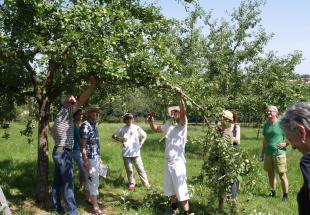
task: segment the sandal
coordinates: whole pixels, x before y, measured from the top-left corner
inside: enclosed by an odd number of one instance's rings
[[[94,210],[94,214],[97,215],[106,215],[102,209],[101,211],[99,207],[95,207]]]

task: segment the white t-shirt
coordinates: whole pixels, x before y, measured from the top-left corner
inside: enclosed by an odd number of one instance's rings
[[[140,150],[141,146],[140,142],[140,138],[146,137],[147,135],[143,129],[136,125],[132,124],[129,126],[127,126],[127,125],[121,128],[112,135],[114,135],[119,138],[124,138],[123,147],[122,151],[123,157],[135,157],[140,156]]]
[[[165,145],[166,143],[165,150],[165,158],[166,158],[168,162],[172,162],[176,160],[180,160],[180,159],[186,162],[185,157],[185,146],[187,139],[187,124],[185,125],[177,124],[179,125],[173,125],[168,121],[163,125],[161,126],[161,130],[166,134]]]

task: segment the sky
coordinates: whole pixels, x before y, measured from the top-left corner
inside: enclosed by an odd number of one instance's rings
[[[267,0],[265,5],[261,8],[262,12],[261,16],[262,18],[261,24],[268,34],[270,33],[274,33],[273,37],[266,47],[266,51],[275,51],[280,56],[284,56],[296,50],[302,51],[303,55],[303,61],[296,67],[295,72],[301,74],[310,74],[310,0]],[[227,17],[227,12],[231,12],[240,5],[241,0],[199,0],[199,3],[207,10],[213,9],[213,17],[216,18]],[[161,7],[163,15],[169,18],[184,19],[186,15],[184,4],[178,2],[178,0],[151,0],[147,2],[152,2]]]

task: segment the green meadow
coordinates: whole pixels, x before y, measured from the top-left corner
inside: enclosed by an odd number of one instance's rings
[[[100,133],[101,145],[101,158],[109,167],[108,178],[101,178],[99,198],[105,211],[109,214],[139,214],[143,215],[164,214],[165,208],[169,205],[167,199],[163,194],[162,185],[163,179],[164,145],[160,140],[163,135],[152,133],[147,124],[143,123],[139,124],[148,133],[148,138],[141,151],[142,159],[151,184],[151,189],[147,189],[142,186],[136,173],[137,185],[135,191],[127,191],[127,179],[121,155],[121,144],[111,139],[112,133],[124,124],[110,124],[102,123],[98,125]],[[7,131],[11,134],[9,139],[0,138],[0,184],[5,194],[11,208],[15,214],[50,214],[50,207],[37,205],[35,201],[37,156],[37,136],[34,144],[28,144],[26,138],[20,135],[20,130],[24,129],[24,125],[20,123],[13,123]],[[242,187],[238,195],[239,214],[265,214],[284,215],[297,214],[296,195],[302,183],[302,177],[299,168],[300,153],[290,148],[288,152],[289,203],[281,203],[282,193],[280,183],[278,183],[276,199],[267,197],[269,190],[267,176],[262,167],[262,163],[257,163],[259,170],[255,181],[256,187],[249,191]],[[203,150],[201,146],[188,143],[186,147],[187,170],[188,182],[192,194],[190,205],[192,213],[204,215],[211,214],[220,214],[216,209],[217,204],[208,197],[213,195],[207,187],[194,180],[200,172],[203,161],[201,155]],[[262,136],[257,139],[257,128],[247,128],[241,127],[241,147],[248,151],[257,158],[261,150]],[[91,209],[84,201],[84,192],[75,188],[75,195],[81,214],[91,213]],[[52,159],[53,140],[49,138],[49,183],[51,188],[54,165]],[[202,136],[204,132],[204,127],[192,124],[189,128],[189,137],[196,137]],[[78,174],[76,167],[74,182],[76,187],[78,186]],[[4,131],[0,129],[0,137]]]

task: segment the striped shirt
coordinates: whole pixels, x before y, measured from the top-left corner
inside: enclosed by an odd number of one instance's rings
[[[55,146],[62,146],[66,148],[72,149],[74,142],[74,135],[73,130],[74,132],[73,113],[73,106],[66,107],[68,108],[62,107],[62,108],[57,115],[55,121]]]

